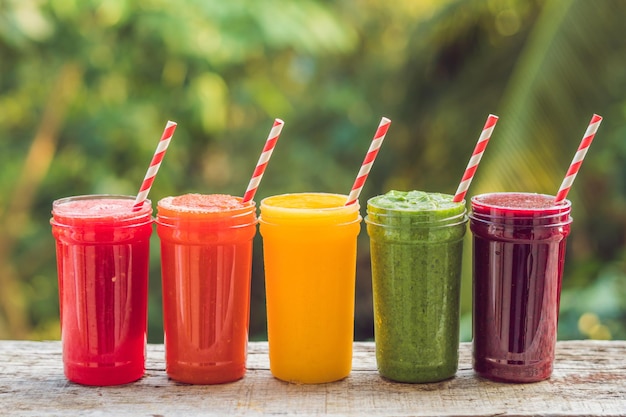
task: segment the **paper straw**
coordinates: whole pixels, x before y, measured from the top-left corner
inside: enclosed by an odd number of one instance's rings
[[[591,119],[586,131],[575,155],[571,163],[564,179],[555,198],[555,204],[558,204],[564,201],[582,164],[584,158],[592,142],[602,120],[601,116],[594,114]]]
[[[280,119],[275,119],[274,123],[270,131],[264,147],[258,161],[248,186],[241,203],[247,203],[253,199],[273,151],[275,147],[284,124],[284,122]]]
[[[177,126],[177,123],[172,121],[168,121],[164,130],[146,174],[136,198],[133,206],[133,210],[138,210],[142,207],[144,202],[147,198],[149,192],[171,139]]]
[[[353,204],[356,202],[362,189],[384,139],[391,122],[388,118],[383,117],[372,140],[371,144],[360,169],[347,200],[345,206]]]
[[[493,131],[498,120],[498,116],[491,114],[488,117],[468,164],[457,190],[452,201],[457,203],[463,201],[472,180],[478,167],[478,165],[487,146]]]

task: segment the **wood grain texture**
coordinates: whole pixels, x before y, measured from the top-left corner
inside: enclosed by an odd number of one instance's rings
[[[626,416],[626,341],[565,341],[557,343],[557,358],[553,375],[549,380],[532,384],[507,384],[491,382],[477,377],[471,369],[471,344],[461,344],[459,370],[455,378],[435,384],[400,384],[383,380],[376,371],[374,343],[360,342],[354,344],[353,372],[344,381],[319,385],[294,385],[277,380],[270,375],[266,342],[250,343],[247,376],[238,382],[213,386],[194,386],[175,383],[167,378],[164,369],[164,351],[162,345],[148,345],[147,375],[136,383],[115,387],[85,387],[68,382],[62,372],[60,342],[0,341],[0,415],[31,416],[146,416],[150,417],[215,416],[440,416],[525,416],[538,415],[561,416]]]

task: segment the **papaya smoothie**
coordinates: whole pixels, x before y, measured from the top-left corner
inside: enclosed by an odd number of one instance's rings
[[[166,361],[166,371],[169,377],[177,381],[194,384],[216,384],[238,380],[245,375],[249,324],[250,292],[253,238],[256,232],[255,202],[243,203],[239,197],[216,194],[212,195],[188,194],[180,196],[164,198],[158,202],[157,229],[161,242],[162,287]]]
[[[261,200],[260,232],[263,238],[265,272],[270,369],[275,378],[294,383],[322,383],[335,381],[347,377],[351,371],[353,338],[357,240],[361,220],[358,203],[346,206],[347,195],[316,193],[300,193],[274,196]]]

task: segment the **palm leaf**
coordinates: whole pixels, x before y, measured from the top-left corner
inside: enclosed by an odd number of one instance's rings
[[[589,2],[582,0],[552,1],[546,3],[521,55],[506,90],[500,112],[501,119],[494,133],[488,152],[478,173],[474,188],[475,193],[498,191],[523,191],[555,194],[593,113],[602,114],[603,108],[597,108],[600,103],[607,106],[606,93],[597,82],[606,63],[614,57],[613,44],[615,39],[622,39],[623,16],[626,11],[626,2]]]

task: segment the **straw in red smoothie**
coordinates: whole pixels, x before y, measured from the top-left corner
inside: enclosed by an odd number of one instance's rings
[[[177,123],[172,121],[168,121],[162,135],[154,154],[134,203],[133,207],[133,211],[139,210],[142,206],[147,197],[154,180],[162,161],[171,139],[177,126]]]

